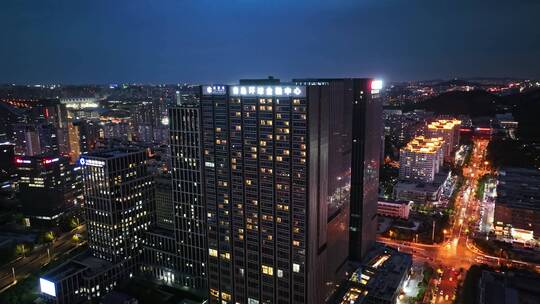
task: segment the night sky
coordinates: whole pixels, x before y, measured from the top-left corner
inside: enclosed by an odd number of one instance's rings
[[[388,81],[481,76],[501,77],[506,76],[540,78],[540,1],[536,0],[349,0],[310,0],[149,0],[145,1],[93,0],[1,0],[0,5],[0,83],[111,83],[134,82],[158,83],[197,82],[234,82],[240,78],[273,76],[284,79],[299,77],[351,77],[372,76],[381,77]]]

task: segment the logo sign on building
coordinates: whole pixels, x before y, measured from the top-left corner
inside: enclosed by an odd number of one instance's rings
[[[104,167],[106,162],[102,161],[91,159],[80,158],[79,161],[80,165],[85,166],[100,167]]]
[[[226,95],[226,86],[222,85],[207,85],[202,87],[203,95]]]
[[[305,87],[301,86],[231,86],[230,96],[265,97],[306,97]]]

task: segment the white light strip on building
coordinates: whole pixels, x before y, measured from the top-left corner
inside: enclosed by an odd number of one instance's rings
[[[232,86],[230,92],[230,96],[246,96],[269,97],[305,97],[305,87],[299,86]]]

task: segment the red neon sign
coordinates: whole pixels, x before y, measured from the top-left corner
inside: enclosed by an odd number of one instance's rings
[[[27,164],[31,163],[31,160],[19,158],[16,158],[15,161],[17,164]]]
[[[43,162],[45,164],[49,164],[55,162],[56,162],[60,159],[59,158],[55,158],[53,159],[44,159]]]

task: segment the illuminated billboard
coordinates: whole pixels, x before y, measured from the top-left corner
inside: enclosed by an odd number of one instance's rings
[[[40,289],[42,293],[55,297],[56,297],[56,292],[55,285],[54,283],[43,278],[40,278]]]

